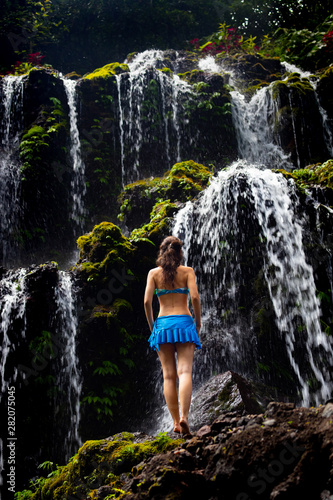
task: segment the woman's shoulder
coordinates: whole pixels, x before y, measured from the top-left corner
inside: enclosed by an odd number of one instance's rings
[[[179,268],[180,272],[188,275],[189,274],[195,273],[194,272],[194,271],[192,267],[186,266],[181,265],[180,267],[179,265]]]
[[[151,276],[153,276],[153,277],[161,273],[161,268],[159,267],[154,267],[156,268],[152,268],[149,272],[148,274]]]

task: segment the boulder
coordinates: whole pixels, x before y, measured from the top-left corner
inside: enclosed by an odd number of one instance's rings
[[[191,411],[194,428],[198,429],[205,424],[210,424],[215,420],[217,416],[223,412],[235,411],[239,413],[261,413],[263,410],[258,397],[252,384],[240,375],[231,371],[214,376],[199,389],[194,396]]]

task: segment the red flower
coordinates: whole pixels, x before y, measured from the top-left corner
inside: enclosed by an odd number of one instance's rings
[[[40,52],[35,52],[37,53],[32,53],[28,55],[28,62],[33,65],[40,65],[42,60],[45,56],[42,56]]]

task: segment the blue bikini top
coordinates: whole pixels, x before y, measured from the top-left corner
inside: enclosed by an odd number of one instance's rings
[[[189,294],[189,290],[188,287],[183,287],[185,288],[178,288],[170,290],[166,289],[155,289],[155,292],[157,296],[158,297],[162,295],[174,293],[185,294]]]

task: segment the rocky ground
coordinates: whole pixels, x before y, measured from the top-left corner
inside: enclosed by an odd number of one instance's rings
[[[254,393],[254,385],[236,373],[226,372],[214,377],[204,385],[194,398],[192,410],[192,436],[180,436],[172,432],[160,434],[154,437],[139,432],[131,433],[125,432],[97,441],[87,441],[69,463],[51,474],[50,478],[40,482],[35,492],[26,497],[33,500],[54,499],[80,499],[107,500],[114,498],[133,500],[149,499],[162,500],[168,499],[235,500],[297,500],[305,497],[314,500],[333,500],[333,402],[329,401],[318,407],[296,407],[294,403],[271,401],[263,406],[263,400]],[[198,422],[196,426],[193,421],[194,416]]]
[[[163,499],[179,498],[184,499],[196,497],[209,500],[290,499],[305,498],[323,500],[333,499],[333,404],[329,403],[317,408],[297,408],[291,403],[271,402],[263,414],[242,414],[236,411],[222,414],[210,425],[205,425],[179,447],[163,455],[157,455],[134,468],[124,487],[129,499],[142,499],[146,498]],[[102,487],[98,498],[104,498]]]

